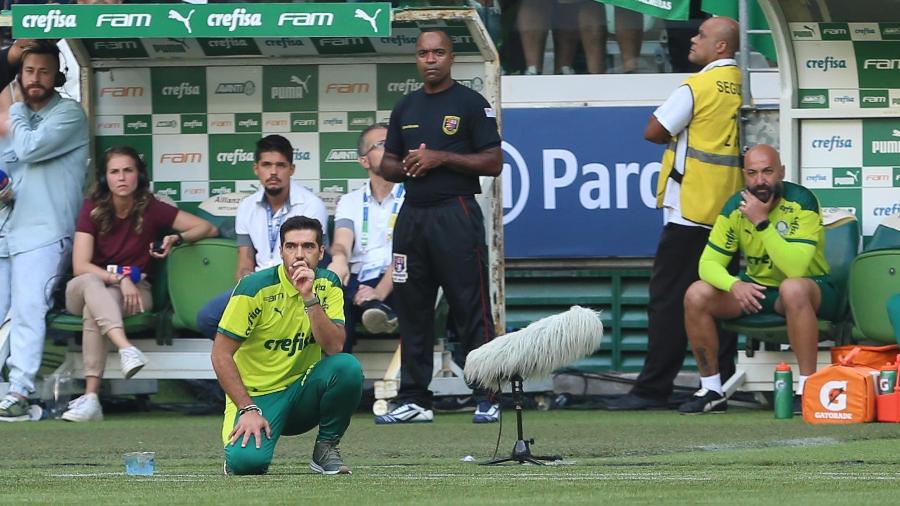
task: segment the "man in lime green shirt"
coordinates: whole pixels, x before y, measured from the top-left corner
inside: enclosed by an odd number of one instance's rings
[[[699,280],[690,286],[684,300],[686,329],[701,375],[701,389],[678,409],[683,415],[727,410],[717,363],[718,339],[715,320],[736,318],[743,314],[776,313],[784,316],[787,322],[789,341],[797,358],[800,372],[798,392],[802,392],[806,378],[815,371],[818,338],[817,317],[832,318],[837,308],[837,295],[828,275],[829,269],[824,256],[824,230],[818,202],[813,193],[802,186],[784,181],[785,170],[775,149],[767,145],[756,145],[745,154],[743,172],[746,188],[729,199],[718,216],[699,263]],[[741,253],[746,261],[746,270],[736,277],[727,272],[726,267],[736,253]]]
[[[301,434],[318,426],[319,431],[309,468],[326,475],[351,474],[338,452],[338,445],[360,400],[363,380],[362,368],[356,358],[342,352],[345,337],[342,286],[335,274],[317,266],[324,253],[322,227],[319,220],[298,216],[287,219],[280,229],[282,264],[247,275],[235,287],[219,325],[212,353],[212,363],[218,379],[227,396],[222,438],[225,449],[225,469],[227,474],[262,474],[267,471],[279,436]]]

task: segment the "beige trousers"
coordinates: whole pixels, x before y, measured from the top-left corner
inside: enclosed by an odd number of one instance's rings
[[[69,313],[83,316],[82,352],[84,365],[84,375],[102,377],[105,367],[107,352],[107,340],[105,336],[111,329],[123,328],[123,296],[119,285],[106,285],[102,279],[93,273],[87,273],[76,277],[69,281],[66,288],[66,308]],[[153,302],[150,283],[145,279],[136,284],[143,302],[144,311],[151,311]]]

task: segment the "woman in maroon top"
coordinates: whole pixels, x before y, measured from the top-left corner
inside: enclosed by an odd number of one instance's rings
[[[173,247],[183,240],[190,242],[217,235],[217,230],[209,222],[157,200],[149,190],[149,177],[144,163],[133,147],[112,147],[105,152],[90,196],[86,199],[78,216],[73,246],[73,279],[67,284],[66,303],[68,312],[83,316],[82,351],[86,384],[84,395],[72,401],[62,418],[71,421],[102,420],[102,410],[97,395],[99,391],[106,361],[106,337],[119,349],[123,377],[130,378],[146,364],[147,360],[141,351],[129,342],[123,329],[123,317],[151,310],[153,301],[147,275],[153,258],[164,259]],[[113,265],[140,269],[139,281],[134,281],[131,276],[109,271],[107,267]],[[161,249],[153,251],[153,243],[161,234],[174,229],[176,233],[164,236]]]

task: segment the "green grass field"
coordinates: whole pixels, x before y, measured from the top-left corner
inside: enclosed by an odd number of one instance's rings
[[[565,459],[555,466],[484,466],[460,461],[468,454],[481,461],[493,455],[498,426],[474,426],[467,414],[439,414],[432,425],[375,426],[370,415],[356,416],[342,444],[343,455],[354,471],[352,476],[322,477],[306,468],[315,435],[310,434],[281,440],[269,475],[253,477],[223,477],[222,452],[217,443],[221,419],[158,412],[109,416],[103,423],[73,424],[57,421],[0,425],[3,447],[0,470],[1,504],[302,504],[602,504],[891,504],[900,488],[900,424],[809,426],[799,419],[775,421],[771,412],[735,409],[726,414],[688,417],[671,412],[613,413],[598,411],[527,411],[525,418],[526,437],[536,438],[535,454],[561,454]],[[123,452],[155,450],[157,475],[150,477],[124,476]],[[516,427],[511,410],[504,421],[500,455],[509,455]]]

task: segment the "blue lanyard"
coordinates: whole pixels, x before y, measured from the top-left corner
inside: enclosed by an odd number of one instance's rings
[[[369,206],[370,184],[367,180],[364,188],[363,195],[363,220],[360,241],[362,250],[365,251],[368,243],[369,229],[368,223],[369,219]],[[392,234],[393,230],[402,200],[405,189],[404,185],[400,183],[397,189],[390,217],[388,223],[386,241],[389,242],[392,240]]]
[[[268,236],[270,248],[270,257],[274,255],[278,242],[280,229],[287,214],[287,208],[289,204],[287,201],[278,212],[276,217],[274,215],[271,206],[267,200],[265,202],[265,206],[267,213]]]

